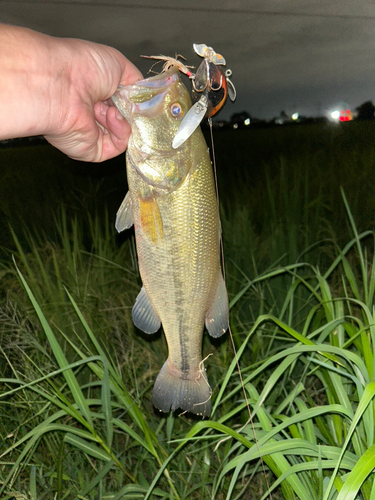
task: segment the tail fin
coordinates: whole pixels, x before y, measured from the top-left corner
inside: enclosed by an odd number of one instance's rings
[[[156,378],[152,394],[152,401],[155,407],[164,412],[174,411],[179,408],[205,417],[210,415],[211,411],[211,391],[202,362],[202,369],[194,373],[185,374],[172,365],[168,358]]]

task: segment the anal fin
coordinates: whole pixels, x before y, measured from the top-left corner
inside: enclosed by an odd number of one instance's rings
[[[126,229],[129,229],[133,224],[132,202],[131,201],[130,192],[127,193],[117,212],[115,225],[117,232],[121,232]]]
[[[205,320],[205,324],[209,334],[213,337],[217,338],[224,334],[228,328],[229,324],[229,309],[227,292],[224,280],[222,275],[220,271],[219,281],[215,297],[214,303]]]
[[[144,287],[143,287],[138,295],[135,303],[132,310],[132,316],[135,326],[147,334],[151,334],[157,332],[161,325],[161,321],[155,312],[150,302]]]

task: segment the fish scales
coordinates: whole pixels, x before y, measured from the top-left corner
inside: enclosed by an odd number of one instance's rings
[[[188,140],[175,151],[170,147],[180,120],[170,116],[170,106],[177,102],[185,114],[191,106],[190,98],[175,69],[166,72],[119,91],[112,99],[133,127],[127,151],[127,173],[129,189],[129,198],[124,200],[118,215],[118,229],[129,227],[130,219],[134,224],[139,267],[143,287],[133,309],[133,318],[136,325],[148,333],[155,331],[162,323],[168,345],[169,355],[156,380],[152,397],[153,405],[165,412],[179,408],[205,416],[209,415],[211,408],[211,391],[202,362],[202,339],[205,322],[211,335],[216,337],[224,333],[228,324],[228,301],[220,266],[220,222],[211,163],[207,146],[201,131],[197,129]],[[146,92],[148,82],[151,90]]]
[[[163,237],[159,244],[154,244],[145,236],[139,224],[140,217],[138,198],[133,199],[133,214],[137,239],[137,248],[140,272],[145,289],[149,294],[150,300],[162,323],[170,348],[170,358],[174,365],[183,371],[193,370],[197,374],[201,357],[201,345],[205,315],[213,301],[217,286],[219,261],[218,243],[219,239],[219,230],[216,198],[212,178],[210,162],[202,161],[193,166],[188,179],[179,189],[170,194],[158,197],[157,201],[162,221],[169,221],[163,225]],[[127,172],[130,193],[142,192],[144,180],[132,169]]]

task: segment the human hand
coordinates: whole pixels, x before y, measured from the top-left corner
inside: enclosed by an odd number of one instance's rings
[[[129,85],[143,77],[135,66],[114,48],[82,40],[74,39],[56,38],[24,28],[0,24],[0,127],[0,139],[38,135],[44,135],[49,142],[73,159],[91,162],[100,162],[118,155],[126,149],[130,133],[130,126],[109,100],[119,85]]]
[[[50,112],[59,117],[51,131],[44,136],[53,145],[74,159],[95,162],[103,161],[118,155],[126,149],[131,130],[127,121],[113,105],[110,99],[120,85],[129,85],[142,78],[140,71],[118,51],[110,47],[74,39],[59,40],[64,46],[69,62],[68,66],[69,70],[63,86],[63,96],[55,101],[56,111],[53,106]]]

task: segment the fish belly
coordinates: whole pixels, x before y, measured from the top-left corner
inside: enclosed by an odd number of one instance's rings
[[[203,365],[201,353],[205,319],[213,303],[221,274],[219,249],[220,227],[218,210],[211,164],[203,136],[192,149],[201,152],[188,159],[192,164],[187,177],[179,187],[171,192],[158,190],[147,184],[128,160],[128,182],[131,195],[139,268],[144,288],[154,311],[162,323],[169,349],[169,356],[158,376],[153,391],[153,405],[165,412],[179,408],[206,416],[210,413],[211,405],[210,401],[211,393]]]

